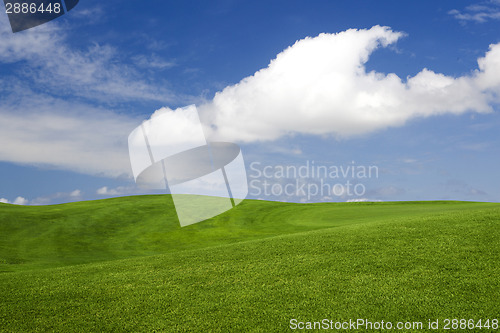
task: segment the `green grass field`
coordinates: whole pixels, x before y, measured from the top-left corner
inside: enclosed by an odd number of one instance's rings
[[[374,321],[420,321],[426,326],[429,320],[450,318],[482,320],[500,319],[500,204],[489,203],[443,202],[355,203],[294,204],[247,200],[232,210],[202,223],[180,228],[169,196],[138,196],[50,206],[28,207],[0,204],[0,331],[13,332],[49,331],[80,332],[192,331],[197,332],[273,332],[290,331],[290,320],[317,321],[327,318],[336,321],[364,318]],[[491,332],[491,328],[459,331]]]

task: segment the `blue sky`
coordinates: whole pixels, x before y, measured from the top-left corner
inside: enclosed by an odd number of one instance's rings
[[[0,140],[0,201],[21,204],[47,204],[146,193],[136,188],[128,161],[127,138],[129,133],[156,110],[166,107],[173,109],[195,104],[208,115],[219,115],[214,121],[228,140],[240,143],[250,179],[259,187],[265,179],[255,177],[264,166],[301,166],[312,163],[326,167],[377,166],[378,177],[358,179],[327,179],[331,184],[360,183],[365,191],[360,195],[266,195],[250,189],[250,198],[295,201],[401,200],[451,200],[500,201],[500,180],[498,176],[500,136],[500,86],[493,77],[500,76],[500,54],[490,51],[483,75],[477,79],[478,59],[486,56],[491,44],[500,43],[500,1],[418,1],[212,1],[105,1],[83,0],[69,13],[45,25],[14,34],[10,30],[6,13],[0,13]],[[345,92],[356,96],[371,93],[369,121],[355,117],[360,110],[349,104],[344,110],[325,96],[306,104],[308,114],[294,107],[303,97],[319,95],[332,84],[344,88],[335,75],[366,50],[363,38],[380,44],[368,53],[367,63],[362,63],[364,74],[376,71],[382,78],[356,82]],[[229,90],[242,80],[267,67],[278,54],[288,55],[291,64],[279,60],[274,63],[288,73],[302,68],[316,71],[318,80],[310,84],[292,81],[287,89],[270,68],[250,83]],[[332,56],[313,53],[339,40],[335,34],[357,28],[345,36],[342,49],[328,48]],[[426,88],[444,80],[452,87],[446,95],[440,87],[430,92]],[[298,179],[273,177],[269,181],[282,187]],[[271,97],[264,93],[252,98],[262,83],[273,93]],[[317,184],[322,180],[307,176],[299,182]],[[383,106],[395,99],[395,110],[387,111]],[[232,97],[237,99],[235,107],[224,111]],[[409,90],[408,96],[399,96],[396,89]],[[263,126],[256,130],[245,116]],[[409,82],[413,81],[419,88],[412,93]],[[357,78],[359,73],[346,73],[348,78]],[[310,56],[297,56],[300,49]],[[310,41],[295,43],[308,37]]]

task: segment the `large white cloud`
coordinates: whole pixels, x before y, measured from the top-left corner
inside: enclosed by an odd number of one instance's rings
[[[403,35],[386,27],[376,26],[370,29],[349,30],[335,34],[321,34],[316,37],[302,39],[281,53],[265,68],[216,94],[212,101],[200,107],[201,116],[212,138],[226,140],[248,142],[263,140],[273,140],[291,133],[322,135],[328,134],[344,137],[367,133],[393,126],[400,126],[410,119],[448,113],[459,114],[467,111],[482,112],[492,112],[492,104],[500,86],[500,45],[493,45],[484,58],[479,59],[479,69],[466,76],[455,78],[424,69],[415,76],[403,80],[396,75],[365,71],[365,64],[374,50],[394,43]]]
[[[365,71],[365,64],[376,49],[395,43],[403,35],[386,27],[377,26],[366,30],[350,30],[336,34],[322,34],[316,37],[303,39],[279,54],[267,67],[216,94],[213,100],[199,107],[202,119],[207,125],[207,134],[213,139],[244,142],[271,140],[294,133],[348,137],[403,124],[410,119],[448,113],[459,114],[467,111],[491,112],[493,103],[500,101],[500,44],[492,45],[486,55],[478,60],[478,69],[463,77],[451,77],[425,69],[415,76],[403,80],[396,75]],[[131,173],[127,144],[128,134],[141,123],[142,119],[94,106],[82,100],[63,100],[45,93],[35,92],[11,77],[0,81],[4,97],[0,101],[0,161],[48,165],[85,173],[115,176]],[[95,86],[83,94],[91,101],[100,101],[99,89],[109,96],[114,95],[112,86],[116,77],[116,100],[156,99],[158,90],[148,85],[147,91],[136,88],[127,77],[120,74],[126,67],[117,67],[103,74],[106,62],[105,52],[97,51],[97,59],[85,59],[85,53],[73,50],[48,27],[46,32],[28,33],[19,39],[8,38],[0,47],[0,61],[24,61],[36,67],[38,57],[45,59],[58,47],[70,54],[69,59],[83,69],[72,74],[58,53],[61,65],[54,63],[51,73],[63,83],[75,79],[75,87]],[[173,115],[165,125],[165,131],[181,128]],[[176,112],[168,108],[161,108],[156,115]],[[49,65],[40,63],[43,69],[49,72]]]

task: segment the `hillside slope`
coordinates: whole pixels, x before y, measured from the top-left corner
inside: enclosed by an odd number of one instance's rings
[[[174,252],[161,255],[74,266],[0,274],[0,327],[7,332],[53,331],[118,332],[161,331],[178,332],[280,332],[289,330],[291,318],[303,321],[364,319],[396,323],[400,321],[422,322],[425,328],[429,320],[439,319],[441,331],[446,318],[472,319],[476,322],[497,319],[500,312],[498,297],[500,291],[500,206],[493,204],[453,203],[343,204],[294,205],[261,202],[245,202],[241,208],[191,229],[178,230],[173,225],[170,232],[186,233],[193,238],[193,247],[205,246],[216,239],[222,245]],[[223,236],[244,237],[248,234],[256,237],[269,237],[224,245]],[[270,237],[281,228],[296,233]],[[403,332],[420,332],[429,330],[407,329]],[[171,249],[168,242],[155,244]],[[110,230],[113,223],[109,222],[104,230]],[[476,329],[482,333],[491,329]],[[210,235],[203,239],[203,231]]]
[[[437,213],[458,212],[498,207],[496,204],[455,202],[352,203],[334,203],[300,204],[246,200],[234,209],[201,223],[181,228],[177,220],[171,197],[167,195],[135,196],[48,206],[21,206],[0,204],[0,272],[6,272],[37,268],[46,268],[159,254],[173,251],[202,248],[273,236],[361,223],[369,223],[402,217],[406,218],[432,216]]]

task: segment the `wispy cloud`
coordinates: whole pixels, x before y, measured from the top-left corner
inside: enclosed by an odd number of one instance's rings
[[[382,200],[371,199],[365,198],[362,198],[358,199],[350,199],[345,202],[382,202]]]
[[[0,23],[0,65],[3,72],[0,81],[0,142],[7,143],[0,145],[0,161],[23,164],[47,166],[89,174],[115,177],[130,174],[130,163],[128,157],[127,136],[141,122],[143,118],[127,115],[118,105],[122,103],[166,103],[178,101],[178,96],[154,82],[150,82],[141,67],[112,46],[95,44],[85,49],[78,49],[70,44],[65,31],[61,26],[53,22],[16,34],[11,33],[6,16]],[[170,64],[156,55],[148,56],[138,54],[135,58],[157,68],[167,68]]]
[[[100,6],[98,4],[94,4],[90,7],[82,8],[78,8],[78,10],[74,11],[71,12],[72,18],[76,18],[86,22],[88,24],[92,24],[100,21],[106,14],[105,10]]]
[[[124,195],[133,193],[137,193],[138,191],[137,187],[133,186],[121,186],[114,188],[110,188],[106,186],[105,186],[98,189],[97,188],[96,194],[103,196],[111,196]]]
[[[42,87],[47,92],[60,95],[77,96],[107,102],[138,100],[145,100],[165,102],[173,102],[176,98],[175,94],[148,81],[134,66],[127,64],[127,59],[117,50],[111,46],[95,44],[88,48],[83,50],[76,49],[68,46],[66,32],[54,23],[49,23],[19,34],[12,34],[6,20],[0,20],[0,62],[9,63],[24,64],[18,73],[27,78],[27,83],[34,80],[38,88]],[[168,64],[156,56],[152,65],[163,66]]]
[[[452,197],[456,197],[457,194],[461,194],[469,196],[485,196],[489,194],[482,190],[470,185],[465,182],[461,180],[455,179],[449,179],[443,184],[442,184],[447,193],[451,194]]]
[[[32,200],[31,200],[30,204],[33,205],[45,205],[52,204],[55,200],[60,201],[62,200],[67,201],[77,201],[81,199],[83,195],[82,191],[78,189],[75,190],[70,192],[58,192],[50,195],[38,197]]]
[[[279,54],[267,67],[216,94],[215,99],[199,107],[204,122],[212,127],[206,131],[215,139],[244,142],[272,141],[296,133],[312,135],[347,137],[371,132],[393,126],[402,126],[410,119],[450,113],[459,114],[466,112],[491,112],[500,95],[500,44],[492,45],[486,55],[478,60],[478,68],[469,75],[454,78],[425,69],[404,81],[396,75],[376,72],[366,72],[365,64],[375,49],[391,45],[404,35],[387,27],[376,26],[370,29],[350,30],[336,34],[322,34],[316,37],[303,39]],[[48,23],[45,28],[26,33],[5,35],[1,27],[0,62],[26,62],[30,71],[26,75],[39,83],[46,82],[50,89],[73,92],[90,100],[69,99],[63,100],[48,93],[31,90],[25,79],[18,80],[7,78],[0,82],[0,91],[3,97],[0,101],[0,142],[9,142],[0,146],[0,160],[26,164],[43,164],[85,173],[113,176],[130,175],[127,141],[128,134],[143,120],[103,107],[95,107],[92,102],[104,97],[121,101],[143,99],[154,100],[163,98],[162,90],[142,79],[136,69],[115,60],[118,52],[111,47],[96,45],[85,51],[75,50],[68,46],[58,28]],[[178,123],[172,121],[164,130],[178,129]],[[300,148],[290,147],[293,154],[301,154]],[[175,112],[167,107],[163,112]],[[51,73],[42,78],[44,72]]]
[[[462,12],[456,9],[451,10],[447,13],[453,16],[457,19],[463,22],[470,21],[479,23],[483,23],[492,20],[500,20],[500,1],[496,0],[491,0],[489,1],[479,2],[475,4],[467,6]]]
[[[7,143],[0,145],[0,160],[22,164],[37,165],[43,165],[90,174],[97,174],[114,177],[131,174],[128,156],[127,137],[131,130],[135,128],[141,119],[120,114],[104,108],[96,107],[80,102],[70,102],[25,90],[18,93],[0,89],[5,97],[0,102],[0,142]]]
[[[155,54],[154,53],[149,56],[143,55],[134,56],[133,58],[132,58],[138,67],[149,69],[158,70],[164,70],[176,66],[176,63],[173,61],[167,61],[159,57]]]
[[[472,151],[479,152],[489,151],[492,147],[492,143],[488,142],[480,142],[478,143],[470,143],[461,145],[460,148],[465,149],[463,150],[468,150]]]

